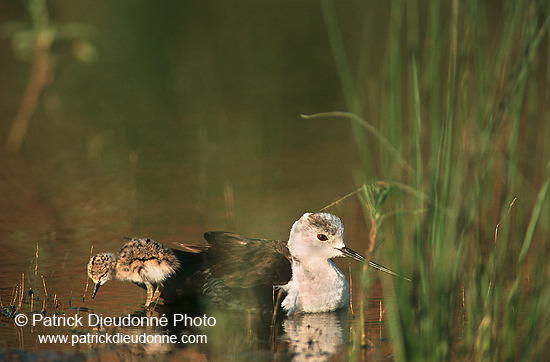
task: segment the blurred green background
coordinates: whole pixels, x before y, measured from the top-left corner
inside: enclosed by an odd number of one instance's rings
[[[316,210],[354,189],[355,183],[352,177],[356,157],[349,122],[328,120],[314,121],[300,119],[300,114],[343,108],[344,104],[320,8],[316,2],[191,2],[169,1],[158,4],[147,1],[98,3],[94,2],[50,1],[48,5],[49,16],[53,25],[76,24],[82,26],[76,38],[55,40],[50,50],[56,64],[52,67],[51,82],[44,90],[25,137],[20,159],[24,159],[26,173],[20,177],[29,182],[27,206],[16,197],[2,208],[10,222],[4,230],[36,233],[65,232],[72,238],[82,236],[95,243],[110,231],[113,236],[141,233],[158,237],[199,240],[205,227],[232,228],[244,233],[266,231],[273,236],[284,237],[292,222],[305,211]],[[6,36],[3,40],[2,69],[5,76],[1,86],[2,132],[7,135],[30,78],[31,63],[18,60]],[[350,41],[357,41],[364,3],[357,1],[341,7]],[[1,22],[28,21],[29,17],[23,2],[4,1]],[[33,206],[33,202],[40,202],[44,216]],[[43,229],[37,230],[36,218],[42,218]],[[82,56],[89,62],[79,63],[74,56]]]

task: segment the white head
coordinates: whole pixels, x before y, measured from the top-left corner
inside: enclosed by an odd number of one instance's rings
[[[288,243],[288,247],[291,255],[299,260],[330,259],[335,257],[348,256],[360,261],[364,261],[363,257],[345,246],[344,239],[344,225],[338,217],[329,213],[305,213],[301,218],[294,223],[291,229]]]

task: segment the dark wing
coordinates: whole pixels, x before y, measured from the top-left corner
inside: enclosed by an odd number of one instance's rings
[[[179,261],[179,267],[175,274],[172,274],[168,279],[164,281],[161,296],[166,301],[173,302],[187,300],[192,304],[195,296],[202,294],[203,286],[205,282],[204,271],[207,267],[206,258],[204,253],[189,252],[172,248],[173,253]]]
[[[226,286],[246,288],[261,285],[283,285],[289,282],[292,275],[289,250],[285,241],[257,239],[250,239],[230,232],[208,232],[203,235],[211,247],[207,253],[207,258],[211,268],[212,277],[224,279]]]
[[[197,244],[187,244],[178,242],[174,242],[174,244],[176,244],[181,247],[185,249],[186,252],[195,253],[203,253],[209,250],[210,246],[209,245]]]

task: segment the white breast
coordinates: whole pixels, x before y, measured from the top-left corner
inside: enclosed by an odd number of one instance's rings
[[[335,265],[331,260],[321,260],[317,262],[308,262],[307,266],[297,260],[292,263],[292,278],[289,283],[282,287],[288,294],[282,302],[282,307],[289,314],[300,313],[316,313],[334,311],[348,306],[349,302],[349,287],[344,275]]]

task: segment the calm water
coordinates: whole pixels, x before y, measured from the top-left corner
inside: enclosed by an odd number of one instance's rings
[[[304,212],[315,211],[356,189],[356,180],[374,179],[360,168],[347,120],[302,120],[299,115],[345,109],[320,9],[316,2],[176,2],[140,4],[56,1],[50,15],[59,23],[75,22],[93,26],[91,42],[97,49],[96,61],[82,65],[69,57],[76,45],[61,43],[57,48],[53,83],[44,91],[29,128],[22,153],[12,158],[0,152],[0,298],[4,314],[0,322],[0,352],[35,358],[103,358],[161,353],[188,359],[208,359],[216,356],[286,358],[310,347],[322,356],[345,357],[350,339],[359,340],[352,325],[359,320],[328,315],[278,321],[272,332],[269,321],[254,322],[254,316],[220,316],[219,320],[237,327],[229,329],[216,326],[208,329],[209,343],[182,347],[171,344],[120,345],[114,344],[39,344],[38,334],[78,335],[89,328],[49,327],[16,327],[8,307],[23,283],[25,298],[21,309],[26,313],[45,309],[47,314],[122,316],[138,311],[145,298],[144,290],[127,283],[111,282],[91,301],[85,267],[91,253],[120,249],[125,236],[147,236],[168,244],[172,241],[199,243],[205,230],[229,230],[253,237],[286,238],[293,222]],[[2,147],[29,79],[30,64],[16,59],[7,41],[2,39],[0,57],[3,79],[0,89]],[[385,338],[382,289],[376,285],[365,302],[367,347],[359,355],[382,357],[390,355]],[[368,231],[359,201],[351,199],[330,210],[345,222],[348,245],[362,253],[366,246]],[[340,9],[345,39],[356,40],[362,30],[362,2],[352,2]],[[0,22],[28,20],[28,15],[18,2],[0,3]],[[387,16],[385,9],[377,9],[380,17],[373,16],[372,28]],[[339,266],[348,273],[350,263],[339,260]],[[360,303],[356,295],[354,311],[357,316]],[[129,334],[141,332],[136,328],[122,331]],[[352,276],[359,266],[352,261]]]

